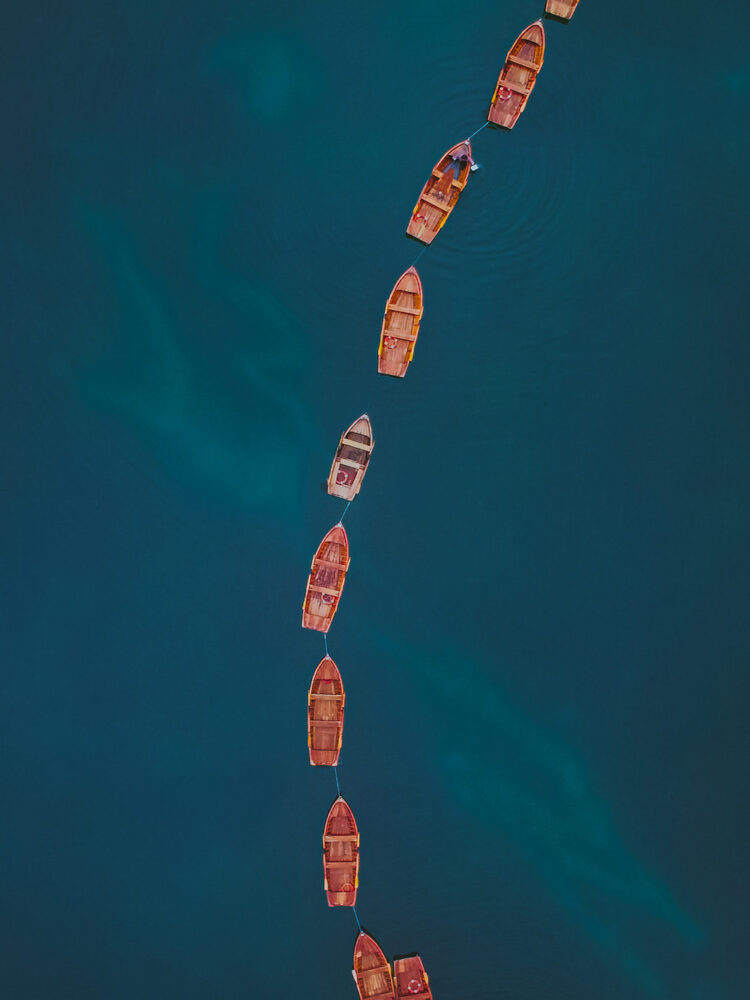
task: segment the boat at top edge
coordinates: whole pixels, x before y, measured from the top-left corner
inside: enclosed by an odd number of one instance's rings
[[[419,954],[415,953],[411,955],[394,958],[393,967],[393,978],[397,1000],[402,1000],[414,996],[418,996],[424,1000],[433,1000],[433,995],[429,985],[429,979]]]
[[[328,532],[321,542],[312,560],[311,571],[308,578],[303,606],[302,626],[324,632],[328,631],[338,606],[346,575],[350,562],[348,540],[343,526],[339,523]]]
[[[391,970],[383,952],[373,938],[362,931],[358,936],[354,951],[354,967],[352,972],[359,995],[360,1000],[395,1000],[395,994]]]
[[[544,28],[541,21],[536,21],[520,34],[509,51],[499,77],[492,99],[488,115],[488,121],[505,128],[512,129],[525,107],[543,63],[545,40]]]
[[[466,186],[473,161],[471,155],[471,145],[468,139],[448,150],[434,168],[420,195],[407,228],[407,234],[426,244],[430,244],[444,224],[456,204],[461,193]]]
[[[423,294],[421,281],[416,268],[412,265],[397,281],[386,303],[378,352],[378,373],[398,377],[404,377],[413,356],[423,310]]]
[[[334,766],[338,764],[343,734],[345,694],[341,675],[333,659],[327,655],[320,662],[314,673],[308,695],[308,746],[311,765]]]
[[[351,808],[340,795],[332,805],[325,823],[323,838],[324,885],[329,906],[355,906],[358,884],[359,856],[359,832]]]
[[[566,21],[570,20],[578,4],[579,0],[546,0],[545,12],[551,16]]]
[[[369,462],[374,445],[371,422],[367,415],[363,414],[349,426],[340,439],[327,482],[327,490],[329,494],[351,501],[358,493]]]

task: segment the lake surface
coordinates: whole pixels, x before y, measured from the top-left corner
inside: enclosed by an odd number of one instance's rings
[[[323,488],[339,433],[364,410],[372,417],[377,447],[362,492],[345,516],[353,562],[329,643],[348,691],[340,782],[362,831],[359,917],[389,955],[419,950],[438,1000],[744,1000],[750,993],[746,932],[750,878],[747,858],[750,437],[748,303],[750,16],[739,4],[610,5],[583,0],[569,25],[546,21],[546,64],[513,133],[485,129],[473,141],[478,170],[445,228],[419,261],[426,308],[414,361],[404,381],[377,377],[376,352],[385,297],[420,249],[403,234],[422,182],[445,150],[481,125],[505,53],[542,2],[258,3],[6,4],[0,64],[4,87],[3,222],[4,663],[2,697],[3,996],[11,1000],[352,999],[353,914],[325,907],[319,836],[336,788],[333,773],[307,765],[306,691],[324,642],[299,624],[309,558],[344,506]]]

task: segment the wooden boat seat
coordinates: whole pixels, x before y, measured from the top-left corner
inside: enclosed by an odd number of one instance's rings
[[[418,338],[413,334],[411,334],[404,331],[395,331],[391,329],[387,329],[383,331],[383,337],[391,337],[391,338],[414,342]]]
[[[433,198],[427,194],[423,194],[421,200],[437,208],[446,213],[450,211],[450,206],[448,202],[437,200],[439,199]]]
[[[343,720],[325,720],[321,719],[319,720],[314,718],[309,721],[312,726],[326,726],[343,727]]]
[[[388,992],[377,994],[369,994],[366,996],[366,1000],[394,1000],[395,995],[395,991],[386,991]],[[375,971],[380,971],[378,970],[368,970],[368,972]],[[364,975],[368,973],[360,973],[360,975]]]
[[[354,486],[357,481],[357,477],[360,473],[364,475],[365,464],[361,462],[348,459],[340,459],[338,462],[337,484],[342,486],[349,487]],[[344,476],[344,479],[339,479],[338,476]]]
[[[355,859],[345,860],[330,860],[326,859],[325,863],[326,867],[346,867],[351,868],[354,863],[355,865]],[[349,891],[347,890],[332,890],[335,891]]]
[[[356,840],[356,834],[345,834],[341,835],[324,835],[324,840],[337,841]]]
[[[399,305],[389,303],[387,307],[386,311],[393,311],[417,316],[421,314],[422,310],[420,309]]]
[[[309,698],[339,698],[343,696],[339,693],[333,692],[328,693],[320,692],[321,693],[316,692],[309,694]]]
[[[317,593],[333,595],[338,598],[341,592],[340,590],[326,587],[313,583],[310,588],[310,594]],[[329,607],[333,607],[331,604]]]
[[[320,558],[314,559],[313,569],[317,568],[321,566],[325,566],[333,568],[340,570],[344,569],[344,565],[337,561]]]
[[[356,442],[348,438],[344,438],[341,443],[342,445],[346,445],[350,447],[356,448],[367,452],[371,451],[373,447],[372,443],[368,444],[360,442]]]
[[[500,83],[498,90],[501,88],[511,90],[524,96],[528,96],[531,92],[532,88],[526,87],[522,84],[516,81],[504,79]]]
[[[527,68],[535,72],[539,70],[540,66],[533,61],[525,59],[515,55],[509,55],[508,61],[525,68]]]

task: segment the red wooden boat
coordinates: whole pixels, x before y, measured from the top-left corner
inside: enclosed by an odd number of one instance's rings
[[[525,107],[543,63],[545,36],[541,21],[537,21],[525,29],[518,37],[509,51],[499,77],[492,99],[488,117],[488,121],[511,130]]]
[[[387,301],[382,325],[380,342],[378,352],[378,373],[403,378],[412,359],[423,310],[423,295],[421,282],[416,268],[412,266],[399,278]]]
[[[363,414],[345,431],[340,440],[329,475],[327,489],[329,494],[351,501],[358,493],[374,447],[374,442],[371,423],[367,415]]]
[[[321,765],[334,766],[338,764],[343,734],[345,694],[340,673],[333,659],[327,655],[320,662],[314,673],[308,695],[308,745],[311,765]]]
[[[473,161],[471,155],[471,145],[468,139],[448,150],[434,168],[420,195],[407,229],[407,234],[426,244],[431,243],[455,206],[461,193],[466,186]]]
[[[410,955],[394,958],[393,969],[393,975],[397,1000],[401,1000],[414,996],[418,996],[425,1000],[432,1000],[433,995],[429,985],[429,979],[418,953]]]
[[[561,20],[568,21],[573,15],[579,0],[546,0],[545,12],[553,17],[559,18]]]
[[[324,885],[329,906],[355,906],[358,883],[359,857],[359,833],[352,811],[343,798],[339,796],[332,805],[326,821],[323,837],[323,849]]]
[[[362,932],[357,939],[354,951],[354,967],[352,972],[359,995],[360,1000],[395,1000],[394,986],[390,967],[381,949],[372,937]]]
[[[312,562],[311,571],[308,579],[303,607],[302,626],[324,632],[328,631],[337,608],[350,562],[348,551],[348,540],[343,526],[339,523],[328,532],[320,544]]]

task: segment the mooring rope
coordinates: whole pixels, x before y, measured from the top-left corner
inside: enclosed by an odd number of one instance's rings
[[[484,124],[469,136],[466,141],[470,140],[481,131],[490,124],[487,120]]]
[[[338,767],[336,764],[333,769],[336,782],[337,789],[337,793],[340,798],[341,792],[338,774]]]
[[[362,929],[357,913],[356,909],[353,905],[351,908],[358,926],[360,934],[364,933],[363,932]]]
[[[341,525],[343,521],[343,519],[347,512],[352,502],[352,500],[348,501],[346,505],[338,523]]]
[[[329,656],[329,654],[327,642],[327,635],[324,631],[323,636],[324,640],[325,652],[326,656]]]

